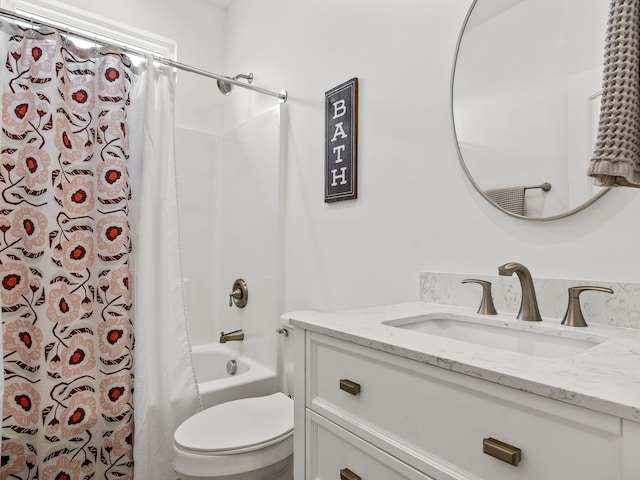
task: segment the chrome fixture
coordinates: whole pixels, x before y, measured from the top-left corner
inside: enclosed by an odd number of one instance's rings
[[[482,293],[482,297],[480,305],[477,311],[477,313],[485,315],[496,315],[497,312],[493,303],[491,289],[491,282],[483,280],[477,279],[464,279],[461,283],[465,284],[468,283],[475,283],[481,285],[483,290]]]
[[[517,318],[521,320],[530,321],[541,321],[542,319],[538,307],[535,290],[530,272],[524,265],[516,262],[509,262],[497,268],[500,276],[509,276],[516,272],[521,285],[521,302]]]
[[[226,366],[226,370],[228,375],[235,375],[237,372],[237,361],[232,359],[227,362]]]
[[[220,92],[225,95],[229,95],[233,89],[233,85],[229,82],[222,79],[217,79],[217,85]],[[243,79],[247,80],[247,83],[250,84],[253,82],[253,72],[247,75],[239,74],[232,78],[228,79],[233,80]]]
[[[277,333],[282,335],[285,337],[289,336],[289,331],[285,328],[278,328],[276,331]]]
[[[244,308],[248,301],[248,288],[246,282],[242,279],[236,279],[232,287],[232,291],[229,295],[229,307],[232,307],[234,303],[239,308]]]
[[[579,297],[582,292],[587,290],[604,292],[612,294],[613,290],[607,287],[589,286],[576,286],[568,289],[569,296],[567,309],[561,324],[574,327],[588,327],[583,315],[580,304]]]
[[[240,341],[244,340],[244,334],[243,330],[234,330],[236,331],[228,332],[229,333],[221,332],[220,334],[220,338],[219,342],[222,343],[226,343],[230,341]]]

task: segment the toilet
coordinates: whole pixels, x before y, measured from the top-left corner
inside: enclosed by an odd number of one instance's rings
[[[206,409],[185,420],[175,431],[172,467],[182,480],[293,480],[293,399],[284,393],[278,392],[267,396],[246,398],[223,403]],[[280,343],[283,361],[284,390],[288,392],[292,383],[293,363],[289,333],[292,329],[288,317],[283,316],[280,321],[281,327],[278,331],[282,339]]]

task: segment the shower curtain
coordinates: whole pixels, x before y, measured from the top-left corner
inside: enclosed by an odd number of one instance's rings
[[[154,181],[166,186],[172,182],[171,160],[152,165],[157,154],[168,154],[156,142],[172,135],[170,123],[149,130],[155,119],[145,115],[156,113],[145,104],[152,65],[138,73],[126,56],[111,48],[82,50],[64,42],[56,32],[24,30],[2,22],[6,39],[1,69],[2,115],[0,186],[0,268],[5,382],[3,408],[1,479],[133,479],[134,465],[134,438],[143,445],[135,448],[142,464],[134,468],[138,478],[176,478],[168,466],[173,426],[198,408],[198,397],[190,363],[186,327],[175,325],[184,320],[182,295],[175,283],[180,269],[161,272],[137,253],[149,250],[176,267],[178,250],[164,238],[164,230],[144,230],[168,227],[176,229],[177,220],[164,212],[177,199],[169,187],[146,191],[144,175],[153,172]],[[152,351],[156,340],[160,349],[169,344],[186,352],[167,357],[183,364],[159,371],[151,368],[150,362],[163,362],[166,351]],[[142,345],[143,358],[134,362],[134,325],[137,346]],[[156,221],[133,223],[148,217],[175,220],[174,225]],[[165,393],[151,402],[148,394],[156,387]],[[176,383],[182,390],[181,395],[166,395]],[[166,286],[158,280],[160,273],[172,275]],[[154,93],[156,102],[173,92]],[[165,310],[149,308],[161,299]],[[157,462],[161,468],[149,468],[149,462]],[[135,285],[132,270],[139,272]]]
[[[173,480],[177,477],[170,466],[173,444],[173,432],[182,421],[202,409],[191,358],[180,259],[179,224],[174,147],[174,72],[171,68],[157,67],[148,59],[146,68],[140,72],[132,103],[133,108],[132,124],[143,133],[135,138],[142,144],[133,146],[141,161],[132,172],[135,197],[139,198],[132,211],[134,244],[142,247],[134,250],[136,275],[134,308],[136,340],[135,359],[136,386],[134,396],[136,423],[134,456],[135,460],[135,476],[139,479]]]

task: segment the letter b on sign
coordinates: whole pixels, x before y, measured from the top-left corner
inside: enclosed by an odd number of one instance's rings
[[[334,112],[333,119],[337,119],[345,114],[347,110],[345,104],[346,106],[346,101],[343,99],[337,101],[333,104],[334,108]]]

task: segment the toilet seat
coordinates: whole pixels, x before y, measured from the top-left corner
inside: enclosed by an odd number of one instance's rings
[[[271,395],[260,397],[246,398],[225,403],[206,409],[189,418],[178,427],[174,434],[175,445],[179,448],[192,453],[220,455],[242,453],[261,449],[282,441],[293,433],[293,400],[280,392]]]
[[[279,392],[274,394],[262,397],[245,398],[217,405],[204,410],[184,421],[174,433],[174,444],[173,467],[184,479],[222,478],[226,475],[234,475],[258,470],[285,460],[293,454],[293,399]],[[211,476],[211,472],[216,472],[216,476]]]

